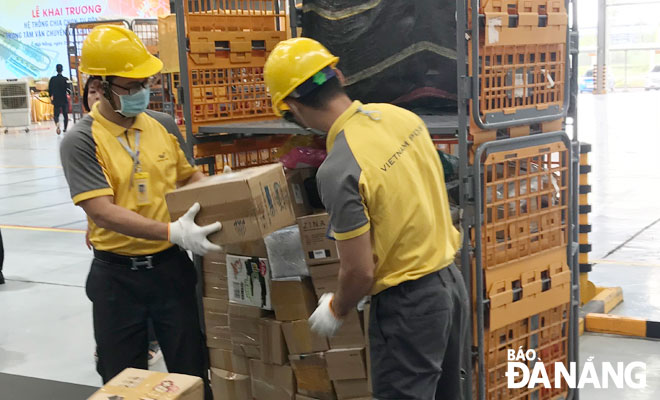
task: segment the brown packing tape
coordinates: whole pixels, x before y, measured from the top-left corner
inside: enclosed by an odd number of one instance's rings
[[[277,320],[284,321],[288,321],[306,319],[313,313],[317,305],[317,301],[310,278],[303,278],[299,280],[275,280],[271,281],[271,301]]]
[[[323,399],[334,399],[334,390],[327,373],[325,360],[322,353],[314,353],[314,354],[291,356],[289,358],[294,371],[299,392],[303,394]]]

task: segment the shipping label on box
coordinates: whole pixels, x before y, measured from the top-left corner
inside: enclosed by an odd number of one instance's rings
[[[195,220],[198,225],[205,225],[220,221],[224,229],[210,235],[208,239],[217,244],[226,244],[259,239],[276,230],[295,223],[295,218],[283,169],[281,164],[270,164],[268,165],[215,175],[201,181],[186,185],[165,195],[172,222],[178,219],[196,202],[200,203],[201,209]]]
[[[214,398],[219,399],[244,400],[253,400],[251,389],[250,377],[247,375],[238,374],[234,372],[224,370],[215,368],[211,368],[211,384]]]
[[[325,355],[327,365],[328,375],[331,380],[363,379],[367,378],[366,372],[365,349],[363,348],[357,348],[353,349],[333,349],[326,352]]]
[[[270,284],[271,279],[268,262],[266,258],[239,256],[227,254],[227,268],[229,296],[230,301],[235,303],[263,308],[268,310],[272,309],[271,303]]]
[[[339,257],[335,241],[328,238],[329,224],[329,217],[327,213],[323,213],[298,218],[297,221],[299,226],[303,248],[305,252],[306,260],[309,265],[313,265],[333,263],[338,261]]]
[[[233,372],[244,375],[249,375],[249,360],[247,357],[236,354],[232,350],[216,349],[209,349],[209,359],[211,367]]]
[[[128,399],[178,400],[203,400],[204,390],[201,378],[187,375],[141,370],[133,368],[126,368],[91,396],[87,400]]]

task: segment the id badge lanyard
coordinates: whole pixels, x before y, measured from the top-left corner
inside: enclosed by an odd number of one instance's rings
[[[139,130],[135,130],[135,152],[130,146],[128,141],[127,132],[125,132],[126,140],[123,137],[119,136],[117,138],[122,146],[132,159],[133,162],[129,184],[129,188],[133,188],[133,184],[136,183],[137,189],[137,200],[138,206],[141,206],[150,204],[149,190],[149,173],[142,171],[139,158],[140,152],[139,148],[141,131]]]

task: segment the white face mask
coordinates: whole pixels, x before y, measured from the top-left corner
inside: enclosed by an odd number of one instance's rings
[[[127,95],[119,95],[120,101],[120,110],[114,110],[117,112],[126,117],[134,117],[138,115],[146,110],[149,104],[150,96],[150,89],[146,87],[135,93]]]

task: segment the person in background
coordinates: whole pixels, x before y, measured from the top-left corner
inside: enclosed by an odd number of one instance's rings
[[[83,106],[86,112],[89,113],[94,105],[103,98],[102,77],[98,76],[90,76],[87,80],[83,92]],[[148,365],[151,366],[155,365],[162,357],[162,353],[155,334],[151,318],[148,322],[148,336],[149,340],[148,351]],[[88,226],[85,239],[88,250],[93,250],[93,245],[89,239],[90,233],[90,227]],[[98,362],[98,356],[95,351],[94,357]]]
[[[296,38],[280,42],[270,54],[264,68],[264,79],[271,95],[274,113],[326,137],[328,155],[316,174],[319,192],[330,217],[329,232],[335,238],[340,256],[340,266],[337,291],[321,295],[318,307],[309,319],[312,331],[325,336],[334,336],[346,317],[364,296],[371,295],[369,326],[373,397],[380,399],[461,400],[465,368],[468,357],[465,339],[469,318],[467,291],[460,271],[453,262],[460,245],[460,234],[452,225],[442,166],[424,121],[412,112],[389,104],[364,104],[350,99],[342,87],[343,74],[335,67],[339,60],[318,42],[308,38]]]
[[[197,202],[178,220],[171,221],[164,195],[177,188],[204,179],[203,173],[192,165],[182,149],[183,139],[173,119],[166,114],[146,110],[149,103],[151,77],[160,72],[164,64],[149,52],[134,32],[118,26],[100,25],[90,31],[82,46],[80,68],[81,73],[101,76],[102,97],[63,139],[60,148],[60,158],[73,202],[87,213],[94,256],[86,284],[86,293],[93,305],[93,322],[98,354],[97,370],[105,383],[127,367],[147,369],[148,321],[152,321],[169,372],[198,376],[203,379],[206,399],[212,398],[208,377],[206,349],[200,323],[196,292],[197,272],[185,249],[201,255],[222,249],[207,239],[207,235],[220,230],[222,226],[219,222],[199,227],[194,220],[201,207]]]
[[[59,136],[61,132],[59,124],[59,117],[61,113],[64,121],[63,122],[64,132],[67,132],[68,122],[68,101],[67,94],[69,90],[68,85],[68,80],[62,75],[63,67],[61,64],[57,64],[56,69],[57,75],[50,78],[48,90],[50,99],[54,109],[54,120],[56,127],[56,132]]]

